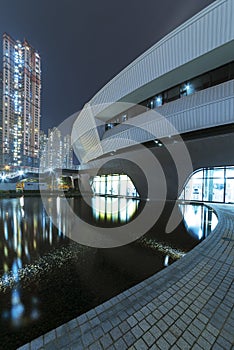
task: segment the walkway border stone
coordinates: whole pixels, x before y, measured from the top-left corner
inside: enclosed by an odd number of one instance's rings
[[[129,349],[135,350],[178,349],[184,350],[189,349],[217,350],[222,349],[226,350],[230,349],[234,350],[234,207],[230,205],[212,205],[220,219],[213,233],[191,251],[178,261],[128,290],[67,323],[21,347],[20,350],[57,349],[81,350],[118,349],[124,350]]]

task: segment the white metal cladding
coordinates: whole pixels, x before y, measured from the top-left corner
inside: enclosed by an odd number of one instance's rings
[[[91,99],[90,103],[93,105],[103,103],[111,103],[119,100],[133,91],[168,72],[205,54],[212,50],[233,40],[234,38],[234,0],[217,0],[209,6],[186,22],[161,40],[143,54],[113,79]]]
[[[128,121],[117,126],[105,132],[102,142],[103,154],[127,147],[135,144],[152,140],[156,138],[161,138],[175,134],[174,128],[181,134],[185,132],[193,131],[220,125],[229,124],[234,122],[234,80],[232,80],[213,87],[197,92],[192,95],[182,98],[164,105],[156,109],[160,114],[150,111],[133,118]],[[164,122],[165,117],[170,122],[169,126]],[[170,124],[174,127],[170,127]]]
[[[71,134],[72,142],[73,146],[76,154],[80,161],[85,161],[86,157],[93,158],[97,157],[103,154],[101,146],[100,139],[97,129],[97,126],[93,114],[92,108],[87,104],[80,113],[77,118],[73,126],[72,135]]]
[[[192,121],[188,114],[197,113],[199,111],[204,110],[204,107],[211,104],[218,104],[220,102],[229,104],[234,95],[234,79],[226,82],[195,93],[189,96],[183,97],[173,102],[167,103],[162,106],[154,109],[169,120],[175,120],[175,127],[182,133],[188,131],[188,129],[192,130],[196,130],[201,128],[200,124],[196,125],[191,129],[191,126],[196,122],[196,118]],[[232,110],[227,117],[221,113],[217,115],[217,119],[214,119],[217,113],[211,114],[203,115],[203,119],[206,120],[206,127],[210,127],[223,124],[224,123],[234,123],[234,111]],[[119,125],[105,132],[103,136],[103,139],[110,137],[132,127],[127,122]],[[148,113],[145,117],[141,115],[133,118],[132,117],[134,125],[140,126],[144,119],[150,120]],[[152,114],[152,119],[150,122],[155,122],[155,115]],[[185,120],[186,115],[188,116],[188,120]]]
[[[132,140],[142,142],[152,139],[151,132],[160,138],[169,135],[162,121],[144,117],[134,118],[134,123],[141,124],[148,130],[149,136],[135,128],[126,130],[116,127],[106,133],[102,145],[97,131],[95,131],[95,117],[109,105],[122,99],[140,88],[144,89],[147,84],[158,79],[160,80],[162,76],[188,64],[188,70],[190,63],[198,60],[206,54],[210,57],[216,53],[215,49],[229,46],[228,60],[232,54],[229,44],[234,42],[234,0],[217,0],[209,6],[162,39],[127,67],[98,92],[88,104],[95,108],[95,112],[88,115],[84,107],[75,123],[74,131],[80,135],[75,146],[81,161],[88,161],[105,153],[123,147]],[[233,122],[233,81],[193,94],[185,98],[163,105],[157,110],[171,122],[180,133]],[[206,70],[210,64],[208,59]],[[223,55],[219,60],[225,59]],[[126,137],[129,141],[123,141]]]

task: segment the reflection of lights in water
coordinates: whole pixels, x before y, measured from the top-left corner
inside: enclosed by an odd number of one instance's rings
[[[24,248],[26,256],[29,258],[30,258],[29,250],[28,249],[28,245],[26,241],[24,247]]]
[[[4,247],[4,256],[7,257],[8,257],[8,249],[5,245]]]
[[[17,220],[16,213],[14,210],[13,215],[13,228],[12,226],[13,232],[14,242],[13,246],[14,244],[14,249],[16,252],[18,244],[17,243]]]
[[[212,213],[211,227],[211,231],[213,231],[217,225],[218,223],[218,218],[216,214],[214,213]]]
[[[63,234],[65,237],[66,233],[66,224],[64,219],[63,221]]]
[[[40,314],[37,308],[33,308],[31,312],[31,316],[30,314],[32,320],[36,320],[39,319],[40,315]]]
[[[18,282],[18,268],[19,268],[16,258],[13,263],[12,268],[13,277],[16,282]]]
[[[31,315],[30,315],[32,320],[36,320],[40,317],[40,313],[37,307],[39,300],[38,302],[38,298],[33,296],[31,301],[32,305],[32,308]]]
[[[56,199],[56,204],[57,214],[60,215],[61,209],[61,203],[59,195]]]
[[[7,221],[4,221],[4,236],[7,241],[8,239],[8,230]]]
[[[169,264],[169,255],[166,255],[164,261],[164,265],[166,268]]]
[[[8,285],[9,283],[9,278],[8,273],[5,272],[2,277],[2,279],[5,285]]]
[[[13,289],[12,293],[11,302],[12,305],[11,310],[11,314],[12,322],[14,325],[18,325],[20,320],[21,319],[24,312],[24,307],[21,301],[20,296],[18,289]]]
[[[200,240],[208,235],[216,226],[218,222],[218,219],[216,215],[212,210],[205,206],[188,204],[186,205],[180,204],[179,207],[182,214],[185,226],[189,234],[190,234],[197,239]]]
[[[43,210],[42,217],[42,223],[43,237],[44,237],[46,226],[46,219],[45,210]]]
[[[24,196],[20,197],[19,202],[20,200],[20,206],[23,207],[24,207],[24,197],[22,197]]]
[[[4,272],[7,272],[8,270],[8,266],[5,262],[3,265]]]
[[[144,238],[140,238],[138,242],[143,246],[149,248],[153,250],[157,250],[165,254],[166,255],[168,255],[168,260],[170,256],[173,260],[179,259],[185,255],[186,253],[178,249],[172,247],[167,244],[162,242],[158,242],[153,239],[142,237]]]
[[[7,310],[3,310],[1,317],[2,315],[2,319],[3,319],[7,320],[9,317],[9,311]]]
[[[34,214],[33,217],[33,223],[34,235],[38,234],[37,233],[38,225],[38,218],[36,214]]]
[[[127,218],[127,213],[128,209],[127,211],[128,208],[126,208],[127,202],[126,204],[126,199],[121,198],[119,201],[119,211],[120,221],[122,222],[126,222]]]
[[[49,242],[52,242],[52,220],[50,220],[49,233]]]
[[[81,252],[90,251],[91,248],[82,246],[83,247],[78,248],[76,243],[72,243],[67,247],[63,247],[55,250],[42,256],[36,260],[33,264],[29,264],[22,267],[22,263],[20,259],[17,259],[17,261],[14,261],[14,269],[6,273],[0,277],[0,292],[5,292],[9,289],[16,288],[19,282],[23,288],[27,287],[29,285],[34,281],[37,282],[46,274],[50,271],[54,271],[54,269],[60,268],[63,264],[77,256],[78,253]]]
[[[118,220],[124,223],[129,221],[133,216],[136,212],[139,204],[139,200],[134,200],[126,198],[106,197],[98,196],[92,197],[92,207],[93,217],[97,220],[117,222]]]

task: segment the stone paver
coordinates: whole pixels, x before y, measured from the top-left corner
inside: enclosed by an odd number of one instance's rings
[[[234,290],[234,207],[230,205],[212,205],[219,216],[219,222],[213,233],[204,241],[197,246],[183,258],[146,280],[97,307],[69,322],[21,347],[20,350],[46,349],[83,349],[97,350],[102,349],[153,349],[180,349],[184,350],[189,349],[234,349],[234,304],[233,300]]]

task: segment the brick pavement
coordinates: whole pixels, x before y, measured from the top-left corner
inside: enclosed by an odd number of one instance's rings
[[[153,349],[181,349],[226,350],[230,349],[234,350],[234,208],[230,205],[213,205],[219,217],[219,222],[213,233],[184,257],[178,261],[144,281],[84,314],[21,347],[20,350],[57,349],[80,350],[118,349],[122,350],[129,349],[136,350]]]

